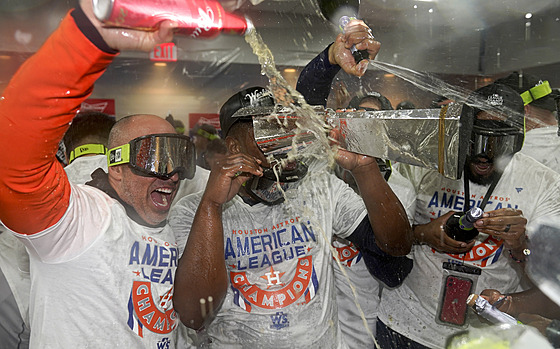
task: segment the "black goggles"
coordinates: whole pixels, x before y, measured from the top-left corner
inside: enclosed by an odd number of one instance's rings
[[[157,177],[167,179],[177,173],[180,179],[193,179],[196,168],[195,147],[189,137],[177,134],[153,134],[135,138],[128,143],[121,146],[110,149],[108,153],[108,167],[124,164],[129,164],[133,171],[141,175]]]
[[[273,205],[278,204],[284,201],[284,191],[291,190],[297,188],[301,179],[307,174],[308,168],[303,162],[298,161],[283,169],[280,163],[276,163],[273,167],[264,169],[262,177],[254,176],[248,181],[244,185],[248,194],[255,200],[262,202],[268,205]]]
[[[468,155],[473,156],[479,156],[484,155],[491,159],[506,155],[510,155],[520,150],[523,142],[524,134],[522,130],[507,125],[498,121],[488,120],[476,120],[473,126],[471,140],[471,144]]]

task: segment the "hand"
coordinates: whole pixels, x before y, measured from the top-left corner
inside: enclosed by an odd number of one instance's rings
[[[108,46],[114,49],[123,51],[127,50],[144,51],[151,51],[156,45],[169,42],[173,39],[173,30],[177,27],[177,23],[170,21],[163,21],[157,30],[153,31],[138,30],[122,28],[114,28],[104,27],[102,22],[100,22],[94,14],[93,9],[92,0],[80,0],[80,6],[88,18],[96,28]]]
[[[451,211],[426,224],[415,226],[413,230],[414,237],[417,242],[426,244],[440,252],[457,254],[466,253],[474,246],[475,242],[474,240],[468,243],[455,240],[448,236],[445,232],[444,227],[447,221],[455,212]]]
[[[378,167],[376,159],[373,157],[368,156],[351,152],[345,149],[345,144],[343,136],[338,128],[334,128],[329,132],[329,137],[336,149],[335,158],[336,161],[343,169],[351,171],[353,173],[358,170],[364,169],[362,170],[372,171],[369,167],[373,164],[379,173],[379,167]]]
[[[255,158],[246,154],[238,153],[222,157],[216,161],[212,167],[204,194],[204,198],[218,205],[224,204],[230,200],[237,194],[244,183],[254,175],[258,176],[262,176],[261,160]]]
[[[369,60],[363,60],[360,62],[356,62],[350,50],[353,45],[359,50],[367,50],[369,54],[369,59],[374,59],[379,51],[381,44],[375,40],[369,27],[362,20],[353,20],[346,26],[344,34],[339,34],[334,42],[329,49],[329,62],[335,65],[339,65],[343,70],[349,74],[357,76],[363,76],[368,68]]]
[[[477,228],[479,232],[487,234],[503,240],[506,247],[512,250],[520,250],[524,248],[526,244],[525,228],[528,221],[522,216],[522,212],[523,211],[511,208],[504,208],[496,210],[485,212],[482,218],[475,222],[475,228]]]
[[[485,289],[479,294],[484,298],[489,301],[490,304],[494,305],[497,309],[507,313],[513,316],[517,313],[515,312],[513,300],[512,296],[505,295],[497,290],[493,289]]]

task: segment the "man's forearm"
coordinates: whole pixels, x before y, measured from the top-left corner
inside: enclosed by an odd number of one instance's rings
[[[412,244],[412,231],[407,216],[406,212],[399,200],[382,176],[377,167],[377,163],[374,163],[367,168],[361,169],[352,173],[358,185],[362,197],[366,206],[372,227],[375,234],[378,246],[385,252],[394,256],[403,256],[410,252]]]
[[[0,139],[8,151],[0,152],[0,207],[2,222],[17,232],[31,234],[42,230],[56,223],[65,212],[69,201],[70,187],[62,168],[56,161],[55,156],[59,142],[83,100],[91,93],[94,83],[104,71],[114,56],[98,49],[80,30],[71,16],[67,15],[59,27],[47,40],[40,50],[26,61],[16,73],[6,88],[0,101]]]
[[[179,262],[175,277],[174,302],[175,309],[179,314],[182,322],[187,326],[194,329],[199,329],[204,325],[207,319],[201,310],[200,299],[206,300],[211,296],[213,300],[213,311],[217,310],[221,304],[226,294],[228,282],[224,256],[224,245],[222,221],[222,205],[207,204],[203,198],[196,213],[184,252]]]
[[[527,313],[536,314],[553,319],[560,319],[560,307],[543,293],[536,287],[535,287],[525,291],[511,294],[512,300],[512,307],[511,312],[508,310],[504,310],[506,311],[514,316],[517,316],[522,313]]]

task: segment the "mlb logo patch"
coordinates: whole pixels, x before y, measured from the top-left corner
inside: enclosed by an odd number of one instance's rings
[[[289,326],[288,315],[283,312],[276,312],[275,314],[271,315],[270,315],[272,323],[273,324],[269,326],[271,327],[269,328],[279,330],[281,329]]]

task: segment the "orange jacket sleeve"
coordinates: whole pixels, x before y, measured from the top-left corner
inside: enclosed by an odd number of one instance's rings
[[[115,55],[100,50],[83,34],[69,12],[56,31],[50,36],[37,53],[28,59],[20,68],[13,77],[0,98],[0,218],[4,224],[14,231],[25,234],[32,234],[43,230],[55,224],[64,214],[69,204],[70,186],[64,170],[55,157],[58,145],[80,105],[91,93],[94,83],[106,69]]]

